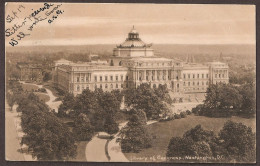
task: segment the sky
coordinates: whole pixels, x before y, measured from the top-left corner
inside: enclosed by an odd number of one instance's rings
[[[51,19],[53,14],[46,17],[46,12],[51,10],[56,6],[61,4],[54,4],[48,9],[36,15],[47,18],[46,20],[39,22],[34,26],[33,31],[26,30],[33,22],[28,20],[23,27],[19,28],[12,36],[6,37],[6,46],[10,46],[11,38],[17,39],[16,35],[20,32],[27,32],[29,35],[18,41],[20,46],[29,45],[76,45],[99,44],[121,44],[127,37],[127,35],[134,25],[139,34],[140,38],[146,43],[161,44],[255,44],[255,5],[208,5],[202,4],[198,5],[184,4],[101,4],[79,3],[63,3],[59,8],[62,12],[52,23],[48,23],[48,19]],[[6,22],[6,29],[11,28],[16,24],[21,24],[25,17],[29,16],[32,12],[45,5],[42,3],[6,3],[5,17],[12,16],[16,10],[18,16],[10,23]]]

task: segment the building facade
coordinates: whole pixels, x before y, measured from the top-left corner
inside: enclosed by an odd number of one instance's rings
[[[97,63],[99,61],[82,63],[74,63],[64,60],[56,61],[53,73],[53,82],[59,87],[75,95],[79,94],[86,88],[93,90],[96,88],[101,88],[105,91],[110,91],[114,89],[136,88],[143,83],[148,83],[152,87],[157,87],[161,84],[166,85],[168,89],[175,93],[201,93],[206,92],[208,86],[219,82],[228,83],[228,65],[220,62],[211,62],[204,64],[197,64],[193,62],[184,62],[180,60],[158,57],[154,55],[154,50],[150,47],[153,45],[144,43],[139,37],[139,33],[134,28],[129,32],[127,40],[113,49],[113,55],[107,62]]]
[[[17,65],[16,65],[20,72],[20,80],[23,81],[34,81],[39,83],[42,82],[43,79],[42,68],[41,64],[35,64],[22,62],[18,62]]]

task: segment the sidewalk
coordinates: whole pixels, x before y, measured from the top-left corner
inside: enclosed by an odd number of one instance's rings
[[[36,159],[33,159],[31,155],[30,154],[22,153],[22,148],[26,148],[26,146],[25,145],[21,146],[20,142],[21,142],[22,137],[24,134],[22,131],[20,123],[21,123],[21,121],[20,117],[16,111],[17,105],[15,105],[13,106],[13,110],[11,113],[10,108],[6,101],[5,106],[6,104],[5,113],[5,148],[6,160],[13,161],[36,161]]]
[[[127,162],[129,161],[122,152],[121,149],[121,147],[119,143],[117,142],[116,141],[117,138],[119,138],[119,134],[117,133],[115,136],[115,138],[111,140],[108,144],[108,153],[111,159],[110,158],[110,162]],[[126,122],[122,123],[120,123],[119,126],[119,131],[128,123]]]
[[[97,162],[108,162],[108,158],[106,157],[105,150],[105,145],[107,141],[106,139],[101,139],[96,136],[98,135],[95,135],[92,139],[86,146],[86,152],[85,150],[86,158],[86,159],[89,163],[90,161]]]

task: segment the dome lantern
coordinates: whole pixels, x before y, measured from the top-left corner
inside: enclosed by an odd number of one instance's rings
[[[133,24],[133,27],[131,31],[129,32],[128,37],[131,41],[132,40],[139,39],[139,34],[136,30]]]

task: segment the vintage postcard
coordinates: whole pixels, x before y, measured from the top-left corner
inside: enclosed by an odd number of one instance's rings
[[[94,3],[63,3],[41,2],[35,3],[13,2],[5,4],[5,32],[6,64],[5,132],[5,155],[7,161],[58,161],[99,162],[161,162],[184,163],[256,163],[256,44],[255,5],[160,4]]]

